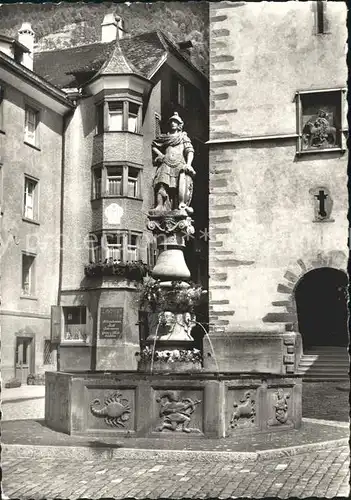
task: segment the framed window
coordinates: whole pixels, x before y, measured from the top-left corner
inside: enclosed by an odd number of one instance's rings
[[[138,191],[139,191],[138,187],[139,181],[138,183],[139,177],[139,170],[135,168],[132,167],[128,167],[127,196],[130,197],[134,197],[134,198],[138,197]]]
[[[102,103],[98,103],[96,106],[96,134],[102,134],[104,131],[115,132],[127,131],[133,133],[140,133],[141,127],[141,103],[138,103],[127,100],[109,100]]]
[[[186,92],[185,85],[180,81],[178,81],[177,84],[177,102],[181,107],[185,108],[186,106]]]
[[[93,199],[100,198],[102,194],[101,188],[102,186],[102,169],[100,168],[95,168],[93,171]]]
[[[315,3],[315,16],[316,22],[315,20],[316,28],[316,34],[325,34],[329,32],[329,29],[327,17],[327,1],[325,0],[317,0]]]
[[[38,144],[38,135],[39,115],[39,111],[29,106],[25,106],[25,130],[24,141],[32,145],[37,146]]]
[[[28,219],[34,220],[38,220],[38,181],[30,177],[25,176],[24,187],[24,205],[23,216]]]
[[[100,103],[96,105],[96,134],[102,134],[104,131],[104,108],[103,103]]]
[[[128,115],[128,131],[130,132],[137,133],[139,132],[138,115],[140,106],[134,103],[129,102]]]
[[[139,235],[133,234],[128,234],[127,255],[127,260],[130,261],[135,261],[139,260]]]
[[[30,254],[22,253],[22,282],[21,286],[22,290],[22,295],[27,296],[33,296],[35,292],[35,256]]]
[[[86,306],[75,306],[73,307],[63,307],[64,321],[64,341],[81,341],[85,342],[87,338],[86,319]]]
[[[107,194],[113,196],[121,196],[122,194],[122,187],[123,171],[123,167],[122,167],[116,166],[118,167],[107,167]]]
[[[45,339],[44,341],[43,358],[43,364],[45,365],[49,365],[53,364],[53,348],[50,340]]]
[[[159,114],[157,113],[155,113],[155,138],[159,136],[161,133],[161,118]]]
[[[123,259],[123,235],[121,234],[106,234],[106,259],[112,259],[118,261],[122,261]]]
[[[0,82],[0,131],[3,130],[4,124],[4,87]]]
[[[298,153],[303,153],[320,152],[334,150],[340,150],[342,147],[342,121],[344,94],[343,89],[335,89],[333,90],[297,92],[298,134],[299,138]]]
[[[108,102],[109,124],[109,128],[108,126],[109,131],[122,131],[123,129],[123,102],[119,101],[113,101]]]

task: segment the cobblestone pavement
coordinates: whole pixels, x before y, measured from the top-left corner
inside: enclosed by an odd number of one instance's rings
[[[315,497],[330,498],[337,496],[349,496],[349,448],[345,446],[335,449],[327,450],[270,460],[224,464],[216,462],[189,462],[177,463],[170,460],[165,461],[125,460],[106,461],[96,460],[75,463],[70,460],[47,460],[7,459],[2,463],[3,471],[3,492],[9,499],[51,499],[57,497],[64,499],[93,498],[136,498],[141,499],[174,498],[234,498],[249,497],[253,498],[272,497],[287,498],[292,496],[303,498]]]

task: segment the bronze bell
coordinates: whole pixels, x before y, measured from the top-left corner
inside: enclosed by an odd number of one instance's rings
[[[161,251],[159,255],[155,266],[152,272],[152,276],[156,279],[167,280],[185,280],[190,279],[190,272],[187,266],[185,261],[184,256],[182,249],[178,248],[174,249],[165,249]]]

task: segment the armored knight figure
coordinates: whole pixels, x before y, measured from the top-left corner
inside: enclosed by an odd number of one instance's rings
[[[176,111],[168,120],[170,131],[166,134],[162,134],[153,141],[152,146],[153,160],[154,164],[157,168],[153,182],[156,200],[156,206],[153,210],[154,213],[161,213],[179,209],[184,210],[189,214],[194,211],[189,206],[191,201],[193,188],[193,179],[195,172],[192,166],[192,162],[194,157],[194,150],[191,142],[186,132],[183,131],[183,121]]]

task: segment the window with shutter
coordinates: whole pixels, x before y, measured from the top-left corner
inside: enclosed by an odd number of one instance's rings
[[[37,139],[37,130],[39,118],[39,114],[38,111],[30,107],[26,106],[25,111],[25,141],[32,145],[36,145]]]
[[[24,198],[24,214],[23,212],[24,217],[28,219],[35,220],[38,218],[37,209],[38,204],[37,201],[37,188],[38,182],[31,178],[25,177]]]
[[[29,296],[34,294],[35,288],[34,270],[35,256],[27,254],[22,254],[22,295],[27,295]]]

